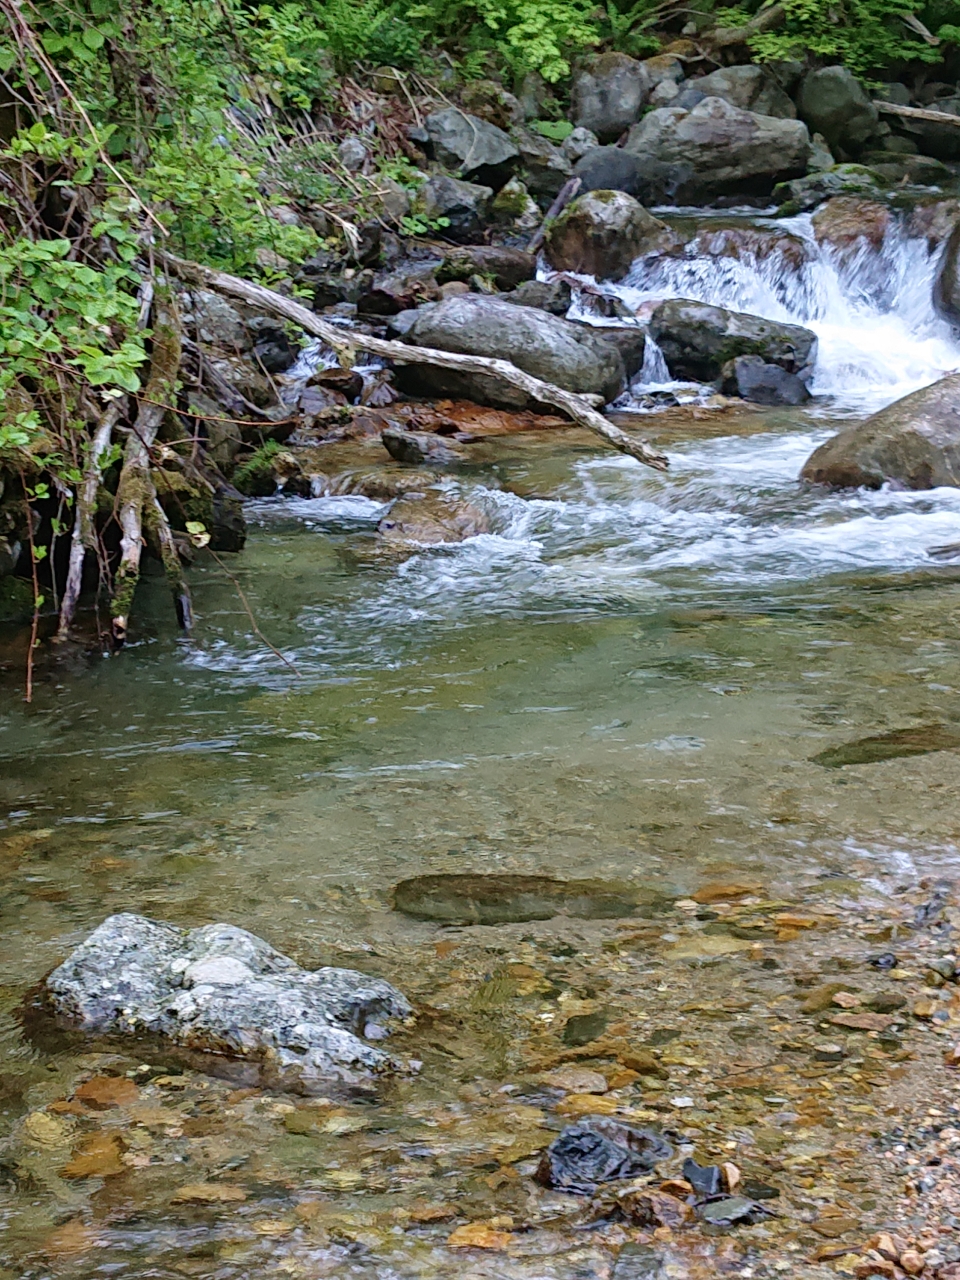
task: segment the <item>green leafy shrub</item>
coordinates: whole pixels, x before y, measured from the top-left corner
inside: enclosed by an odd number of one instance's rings
[[[960,33],[955,26],[940,23],[936,31],[941,43],[932,45],[919,36],[903,19],[917,15],[918,7],[913,0],[833,0],[829,5],[820,0],[782,0],[786,20],[780,30],[758,33],[750,40],[750,46],[758,61],[773,61],[811,56],[824,63],[843,63],[856,74],[867,76],[882,73],[896,64],[911,61],[935,63],[941,60],[947,43],[955,43]],[[739,8],[723,10],[723,25],[739,26],[750,18],[749,10]],[[949,7],[960,17],[960,6],[952,2]]]

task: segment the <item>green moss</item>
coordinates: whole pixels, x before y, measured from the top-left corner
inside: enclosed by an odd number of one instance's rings
[[[33,612],[33,595],[30,583],[23,579],[8,576],[0,580],[0,623],[22,623],[30,620]]]
[[[281,452],[282,445],[272,440],[267,442],[238,467],[233,476],[233,484],[244,496],[269,496],[276,491],[277,483],[273,465],[276,455]]]

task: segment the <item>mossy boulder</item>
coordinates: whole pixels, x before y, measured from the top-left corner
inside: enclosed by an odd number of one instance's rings
[[[660,348],[672,376],[707,382],[719,379],[726,364],[740,356],[754,355],[804,379],[812,372],[817,350],[817,338],[813,332],[799,326],[777,322],[691,300],[675,299],[661,304],[650,317],[649,332]]]
[[[617,280],[626,275],[634,261],[643,254],[660,247],[670,235],[667,225],[653,216],[631,195],[619,190],[593,190],[574,201],[549,227],[544,244],[545,257],[554,269],[590,275],[600,280]]]

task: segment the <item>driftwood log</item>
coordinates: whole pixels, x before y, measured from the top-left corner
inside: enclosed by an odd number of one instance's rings
[[[585,398],[534,377],[505,360],[419,347],[341,329],[322,319],[301,304],[262,285],[163,253],[158,255],[168,271],[188,284],[203,286],[284,318],[331,347],[344,367],[354,364],[357,349],[383,357],[397,364],[422,364],[474,374],[493,375],[523,391],[532,400],[557,409],[573,422],[595,433],[616,449],[659,471],[668,469],[667,458],[615,426],[587,403]]]
[[[921,120],[932,123],[950,125],[960,128],[960,116],[949,113],[931,109],[911,107],[879,100],[874,100],[873,105],[882,113],[891,114],[907,119]]]

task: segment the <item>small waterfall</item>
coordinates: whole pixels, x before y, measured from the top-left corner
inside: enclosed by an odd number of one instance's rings
[[[737,228],[710,225],[709,214],[701,223],[697,234],[680,252],[640,258],[623,281],[599,287],[645,319],[658,301],[669,298],[687,298],[806,327],[817,333],[819,348],[811,389],[816,397],[829,397],[830,414],[866,414],[960,367],[960,343],[949,325],[935,311],[931,296],[940,253],[929,249],[926,240],[909,237],[894,223],[877,249],[865,240],[845,251],[817,244],[810,214],[787,219],[756,219]],[[660,353],[652,343],[636,391],[668,381]]]
[[[662,352],[660,348],[652,338],[648,336],[645,344],[643,365],[635,381],[635,385],[647,388],[662,386],[670,383],[671,376]]]

